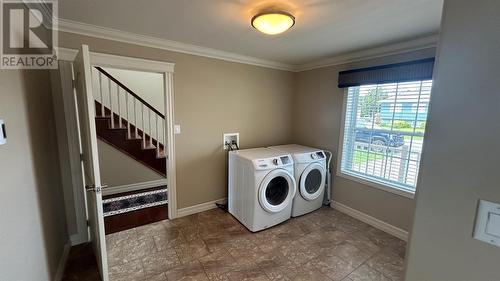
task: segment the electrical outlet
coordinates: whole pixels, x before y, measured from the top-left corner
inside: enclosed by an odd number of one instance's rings
[[[226,133],[224,134],[223,135],[223,148],[224,150],[228,150],[229,148],[228,143],[230,144],[234,142],[236,142],[236,143],[239,148],[239,133]]]

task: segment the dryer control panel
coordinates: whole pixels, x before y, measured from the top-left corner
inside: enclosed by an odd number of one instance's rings
[[[308,163],[316,161],[318,161],[326,159],[326,156],[324,152],[322,151],[314,151],[316,152],[311,152],[299,154],[295,155],[295,160],[296,158],[297,163]]]
[[[256,170],[264,170],[271,169],[293,165],[293,161],[290,155],[286,155],[286,156],[275,157],[271,158],[257,159],[253,161]]]

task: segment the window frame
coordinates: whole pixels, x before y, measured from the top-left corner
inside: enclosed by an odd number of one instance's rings
[[[416,190],[412,191],[407,189],[401,188],[396,185],[392,185],[374,180],[369,179],[359,176],[359,177],[351,174],[343,173],[341,167],[341,163],[343,156],[343,148],[344,140],[345,124],[347,105],[349,87],[344,88],[341,121],[339,140],[338,153],[337,162],[336,175],[343,178],[363,184],[365,186],[381,190],[401,196],[411,199],[414,199]]]

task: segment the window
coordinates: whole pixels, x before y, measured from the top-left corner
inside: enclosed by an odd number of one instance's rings
[[[413,104],[412,105],[412,111],[413,113],[417,112],[418,109],[418,113],[425,113],[427,112],[427,108],[428,104],[424,104],[418,105],[415,103]]]
[[[399,104],[396,104],[394,112],[395,111],[397,113],[401,113],[403,109],[403,105],[401,103],[397,103]]]
[[[431,80],[410,82],[379,84],[348,87],[345,108],[345,119],[342,143],[340,173],[379,185],[413,193],[416,187],[423,144],[425,127],[427,119],[427,110],[430,98],[432,82]]]

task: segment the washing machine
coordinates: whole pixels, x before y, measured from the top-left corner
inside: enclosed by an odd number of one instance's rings
[[[296,192],[296,182],[294,176],[294,170],[293,159],[290,154],[267,148],[257,148],[255,149],[248,149],[229,152],[228,193],[228,208],[230,213],[252,232],[259,231],[273,226],[290,219],[292,210],[292,202]]]
[[[300,216],[308,213],[320,208],[322,206],[325,189],[325,185],[327,173],[326,164],[326,156],[323,150],[294,144],[269,147],[272,149],[292,155],[294,163],[294,174],[297,185],[297,192],[293,200],[292,213],[292,217]]]

